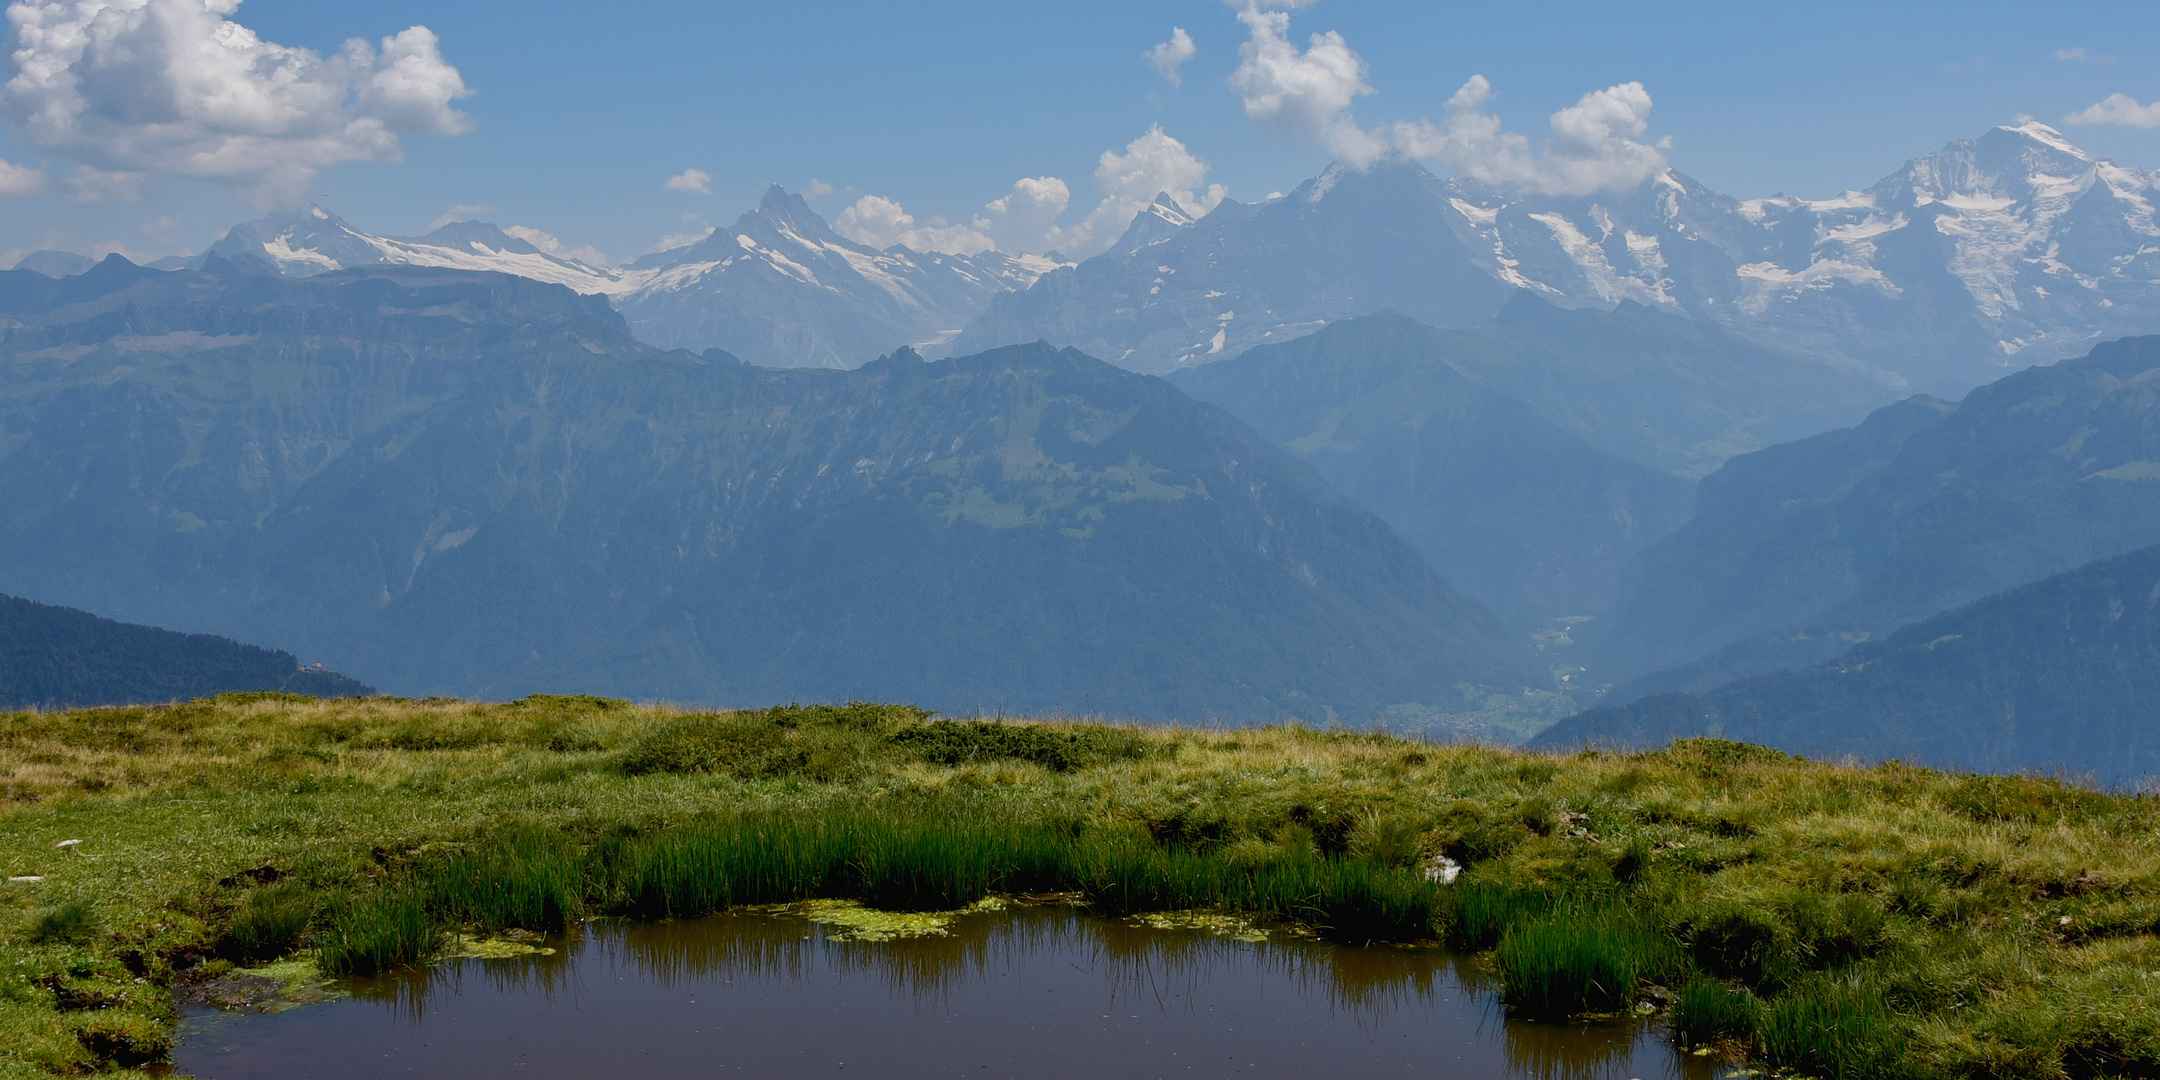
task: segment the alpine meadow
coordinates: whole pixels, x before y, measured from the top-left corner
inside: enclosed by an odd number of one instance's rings
[[[1433,1076],[1488,1080],[2111,1080],[2160,1076],[2160,107],[2160,13],[2138,6],[1719,10],[1301,0],[956,4],[7,0],[0,117],[0,1077],[282,1078]]]

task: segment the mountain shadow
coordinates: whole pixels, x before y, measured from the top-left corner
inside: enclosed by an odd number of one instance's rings
[[[1882,640],[1861,644],[1833,662],[1739,681],[1702,693],[1665,693],[1567,718],[1537,737],[1537,745],[1650,747],[1683,736],[1710,735],[1763,744],[1814,756],[1854,755],[1984,771],[2063,770],[2123,786],[2160,772],[2160,575],[2160,545],[2083,566],[1907,626]]]

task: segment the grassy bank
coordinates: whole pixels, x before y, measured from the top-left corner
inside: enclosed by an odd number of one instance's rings
[[[1109,914],[1216,907],[1350,941],[1438,939],[1485,957],[1512,1010],[1542,1018],[1652,1006],[1667,1010],[1677,1038],[1819,1076],[2160,1076],[2160,804],[2040,781],[1815,764],[1736,744],[1696,741],[1653,754],[1552,757],[1316,730],[1156,731],[1089,725],[960,725],[877,705],[704,715],[581,698],[543,698],[499,706],[446,701],[319,702],[245,697],[161,708],[0,717],[0,871],[30,878],[0,891],[0,1077],[70,1073],[154,1059],[170,1036],[174,987],[307,946],[327,971],[356,973],[423,960],[449,930],[554,929],[583,914],[690,916],[737,904],[834,896],[905,910],[954,909],[990,893],[1076,892]],[[1467,868],[1452,885],[1431,880],[1444,859]]]

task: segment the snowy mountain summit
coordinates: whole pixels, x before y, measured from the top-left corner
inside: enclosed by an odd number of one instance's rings
[[[879,251],[841,237],[801,199],[775,186],[757,209],[694,243],[648,255],[623,268],[602,267],[551,251],[487,223],[457,221],[418,238],[381,237],[363,232],[318,206],[236,226],[210,250],[227,258],[249,253],[268,262],[286,277],[304,277],[355,266],[398,264],[508,273],[609,297],[641,339],[664,348],[721,348],[757,365],[853,367],[905,345],[931,347],[950,339],[1000,291],[1025,288],[1043,273],[1066,264],[1041,256],[923,254],[898,246]]]
[[[1779,197],[1741,202],[1669,169],[1632,190],[1586,196],[1553,196],[1433,175],[1414,163],[1387,160],[1362,171],[1338,164],[1286,196],[1255,205],[1225,204],[1207,217],[1186,223],[1144,214],[1112,251],[995,300],[954,345],[961,350],[1040,338],[1077,346],[1139,370],[1163,372],[1301,335],[1326,322],[1390,308],[1437,326],[1469,326],[1489,319],[1515,290],[1527,290],[1567,306],[1608,306],[1624,301],[1724,324],[1752,337],[1946,392],[1979,384],[2010,368],[2080,353],[2094,340],[2160,328],[2160,239],[2151,208],[2155,176],[2094,159],[2044,123],[2028,122],[1947,146],[1868,188],[1821,201]]]

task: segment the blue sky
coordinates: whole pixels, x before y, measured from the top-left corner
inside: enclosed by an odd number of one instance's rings
[[[234,175],[188,178],[207,169],[178,142],[146,150],[125,117],[97,131],[34,126],[18,94],[0,148],[24,194],[0,195],[0,264],[41,245],[148,255],[199,249],[262,205],[312,197],[368,229],[407,235],[461,206],[482,219],[534,227],[624,261],[666,235],[734,219],[768,183],[832,186],[812,204],[832,218],[867,193],[893,200],[924,224],[935,214],[965,223],[1024,177],[1060,177],[1071,192],[1063,227],[1080,224],[1102,196],[1093,178],[1105,150],[1123,151],[1155,125],[1208,166],[1194,199],[1215,183],[1248,200],[1293,187],[1325,166],[1331,151],[1314,123],[1255,124],[1231,80],[1254,29],[1221,1],[910,4],[800,0],[786,4],[587,3],[564,0],[250,0],[224,15],[268,42],[334,57],[349,37],[369,40],[378,71],[390,70],[381,39],[424,24],[440,45],[401,39],[426,72],[453,71],[472,96],[370,105],[383,128],[360,161]],[[1746,198],[1784,191],[1815,198],[1872,182],[1907,159],[2025,113],[2057,125],[2089,150],[2141,168],[2160,168],[2160,128],[2061,123],[2114,93],[2148,104],[2160,97],[2160,4],[1902,4],[1823,2],[1806,5],[1549,3],[1448,4],[1326,0],[1285,11],[1289,47],[1302,59],[1313,33],[1337,31],[1372,92],[1353,97],[1352,134],[1440,116],[1469,77],[1485,75],[1498,95],[1482,107],[1536,145],[1549,137],[1548,117],[1593,91],[1639,81],[1651,106],[1640,142],[1713,188]],[[1195,46],[1174,87],[1142,55],[1183,27]],[[57,18],[98,0],[17,0]],[[665,181],[691,168],[711,176],[701,184]],[[105,171],[71,185],[84,160]],[[111,0],[123,7],[205,0]],[[388,162],[382,137],[394,139],[403,163]],[[159,94],[153,79],[127,94]]]

